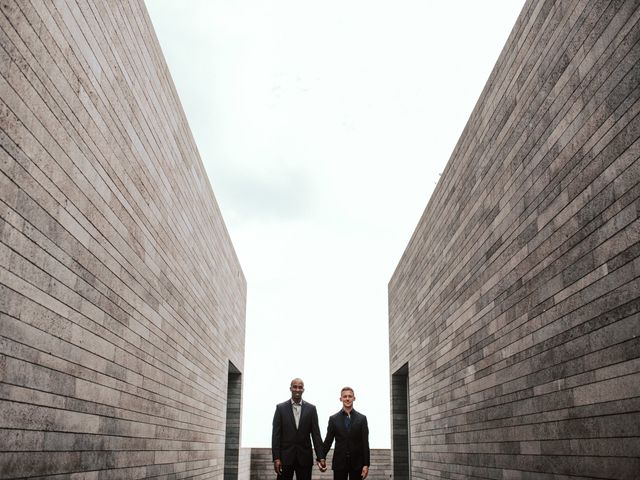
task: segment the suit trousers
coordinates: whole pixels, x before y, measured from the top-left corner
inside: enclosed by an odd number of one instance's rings
[[[312,476],[312,470],[313,466],[301,466],[297,464],[291,465],[283,465],[282,469],[282,473],[279,477],[279,480],[292,480],[295,471],[296,480],[311,480]]]
[[[361,480],[362,469],[358,469],[356,470],[333,470],[334,476],[333,475],[334,480]]]

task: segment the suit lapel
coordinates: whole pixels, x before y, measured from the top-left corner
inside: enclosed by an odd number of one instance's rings
[[[302,401],[300,417],[299,424],[302,425],[302,422],[305,415],[308,410],[308,406],[307,406],[306,402]]]
[[[336,425],[337,423],[336,428],[340,431],[343,436],[347,437],[349,433],[346,428],[345,423],[345,417],[342,411],[340,411],[337,416]]]

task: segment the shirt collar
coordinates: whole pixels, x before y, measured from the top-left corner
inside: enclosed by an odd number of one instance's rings
[[[303,402],[303,400],[301,399],[299,404],[296,404],[293,400],[292,398],[290,401],[290,402],[292,406],[295,405],[302,406]]]

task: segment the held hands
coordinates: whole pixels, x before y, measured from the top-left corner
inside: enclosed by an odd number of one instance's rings
[[[282,464],[280,459],[276,459],[274,462],[274,468],[275,472],[279,477],[282,473]]]
[[[361,475],[362,480],[366,479],[368,475],[369,467],[367,466],[363,466],[362,470]]]
[[[321,472],[325,472],[327,470],[326,461],[325,459],[321,459],[317,461],[317,463],[318,467]]]

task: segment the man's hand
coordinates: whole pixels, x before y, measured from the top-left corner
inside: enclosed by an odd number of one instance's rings
[[[276,459],[274,462],[274,468],[275,472],[278,476],[282,474],[282,464],[280,459]]]
[[[322,459],[318,460],[317,464],[321,472],[325,472],[327,470],[326,461],[325,459]]]
[[[361,474],[362,480],[366,479],[368,475],[369,467],[367,466],[363,466]]]

